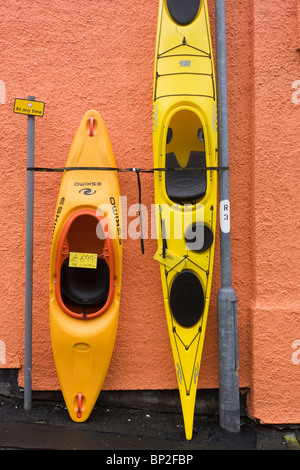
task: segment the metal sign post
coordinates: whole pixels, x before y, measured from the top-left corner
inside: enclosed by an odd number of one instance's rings
[[[232,287],[231,270],[230,210],[229,181],[229,169],[219,171],[220,222],[221,277],[221,287],[218,293],[218,336],[219,376],[219,401],[220,427],[230,432],[238,433],[240,429],[239,369],[237,303],[236,293]],[[225,0],[215,0],[216,36],[216,55],[218,110],[219,162],[220,167],[229,168],[228,132],[227,78],[226,43],[226,29]]]
[[[32,392],[32,299],[33,277],[33,228],[34,194],[34,173],[30,171],[27,171],[27,204],[26,227],[26,267],[25,290],[25,353],[24,386],[24,406],[25,410],[31,410]],[[28,115],[27,134],[27,167],[34,167],[35,135],[35,119],[33,115]],[[34,101],[36,97],[32,96],[28,96],[28,99]]]
[[[27,195],[26,218],[26,266],[25,289],[25,354],[24,377],[24,410],[31,410],[32,394],[32,304],[33,270],[33,228],[34,206],[34,171],[27,171]],[[28,119],[27,128],[27,168],[34,168],[35,139],[35,116],[43,116],[44,110],[44,103],[40,102],[36,102],[34,96],[28,96],[28,100],[16,99],[14,106],[14,112],[20,114],[26,114]]]

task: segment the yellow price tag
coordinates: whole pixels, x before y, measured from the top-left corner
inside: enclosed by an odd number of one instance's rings
[[[97,254],[91,253],[86,253],[70,252],[69,257],[69,267],[88,268],[92,269],[96,269],[97,267]]]
[[[175,270],[180,273],[185,266],[186,266],[186,262],[185,258],[179,256],[167,249],[165,251],[165,257],[163,257],[163,252],[162,248],[159,248],[153,258],[166,266]]]
[[[44,111],[45,103],[43,102],[33,100],[31,101],[23,99],[20,99],[16,98],[14,104],[14,113],[23,114],[42,117],[44,113]]]

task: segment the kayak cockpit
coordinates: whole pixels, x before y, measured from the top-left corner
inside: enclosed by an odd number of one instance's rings
[[[93,318],[103,313],[109,306],[113,297],[115,286],[114,279],[115,273],[113,244],[108,232],[107,220],[102,216],[97,216],[95,212],[87,210],[75,212],[67,221],[59,241],[56,262],[56,297],[61,309],[73,317],[86,318]]]
[[[202,124],[198,116],[194,112],[184,109],[179,111],[171,118],[168,129],[166,147],[166,160],[165,165],[166,169],[165,180],[166,191],[170,200],[179,204],[194,204],[200,200],[205,196],[207,189],[207,175],[205,170],[202,169],[206,167],[206,159],[204,135]]]

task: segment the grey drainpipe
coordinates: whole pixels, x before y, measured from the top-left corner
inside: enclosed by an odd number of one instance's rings
[[[238,341],[237,298],[231,282],[231,251],[230,226],[229,169],[219,171],[220,224],[221,277],[221,287],[218,293],[218,339],[219,371],[219,399],[220,427],[229,432],[236,433],[240,432],[240,408],[239,385],[239,362]],[[217,89],[218,111],[218,140],[219,166],[228,168],[229,164],[228,139],[227,83],[226,42],[226,27],[225,0],[215,0],[216,48]]]

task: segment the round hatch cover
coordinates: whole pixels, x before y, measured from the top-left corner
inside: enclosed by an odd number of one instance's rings
[[[209,249],[212,244],[214,240],[214,236],[212,230],[206,225],[202,223],[198,222],[199,223],[195,223],[188,227],[185,234],[185,241],[188,248],[193,251],[198,252],[203,252]]]
[[[186,270],[178,274],[175,278],[172,284],[170,294],[170,306],[175,319],[181,326],[188,328],[196,324],[200,319],[204,309],[204,294],[202,286],[196,274],[191,271]]]
[[[167,4],[169,12],[173,20],[177,23],[184,26],[190,24],[195,18],[199,10],[200,4],[200,0],[167,0]]]

